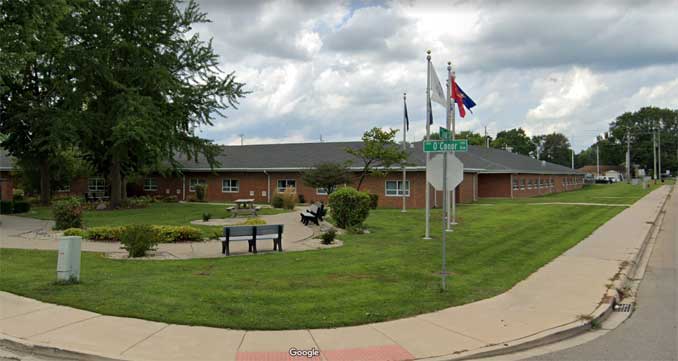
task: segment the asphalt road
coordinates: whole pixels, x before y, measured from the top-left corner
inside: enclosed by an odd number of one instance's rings
[[[678,279],[677,275],[678,263],[678,197],[674,191],[670,202],[643,280],[640,284],[635,311],[628,320],[612,331],[590,342],[560,351],[532,358],[528,360],[678,360]]]

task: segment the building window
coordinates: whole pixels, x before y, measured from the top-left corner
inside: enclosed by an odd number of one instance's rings
[[[316,195],[328,195],[327,189],[326,188],[318,187],[320,188],[316,188]]]
[[[518,179],[513,179],[512,189],[514,190],[518,190],[519,188],[519,183]]]
[[[157,179],[148,177],[150,178],[144,178],[144,191],[154,192],[158,190],[158,188]]]
[[[530,179],[529,181],[528,179],[528,184],[527,189],[529,189],[527,190],[532,189],[533,183],[532,179]]]
[[[191,178],[190,180],[189,187],[189,191],[191,192],[195,192],[195,186],[199,184],[204,185],[206,184],[206,180],[203,178]]]
[[[61,187],[56,190],[57,192],[62,193],[69,193],[71,190],[70,184]]]
[[[525,190],[526,188],[526,181],[525,179],[521,179],[520,182],[520,190]]]
[[[395,180],[391,181],[386,181],[385,190],[385,196],[403,196],[403,181],[399,180]],[[404,195],[406,196],[410,196],[410,184],[407,180],[405,184]]]
[[[278,193],[283,193],[287,188],[291,188],[294,191],[296,191],[296,181],[293,179],[282,179],[277,181],[277,189]]]
[[[222,179],[222,192],[227,193],[235,193],[239,192],[239,180],[233,179]]]
[[[106,187],[105,180],[104,178],[100,177],[93,177],[88,179],[88,192],[105,192]]]

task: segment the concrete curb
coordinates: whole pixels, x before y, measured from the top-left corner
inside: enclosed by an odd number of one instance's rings
[[[660,204],[654,218],[652,225],[648,230],[639,250],[628,259],[621,263],[627,263],[620,268],[611,287],[601,299],[599,306],[590,314],[590,319],[572,322],[500,345],[494,345],[462,354],[441,356],[432,358],[425,358],[420,360],[446,360],[453,361],[476,359],[498,356],[521,351],[561,341],[581,334],[593,329],[595,324],[600,325],[613,311],[616,304],[623,299],[624,294],[623,290],[627,287],[632,280],[629,276],[635,274],[640,261],[647,250],[647,245],[659,227],[658,221],[666,210],[666,206],[675,186],[671,186],[671,188]]]
[[[35,343],[3,334],[0,334],[0,347],[12,351],[22,354],[31,355],[53,359],[79,361],[122,361],[122,359],[116,359],[89,353],[59,348],[54,346]]]

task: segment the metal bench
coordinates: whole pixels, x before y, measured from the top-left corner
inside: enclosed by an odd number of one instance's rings
[[[232,226],[224,227],[224,237],[219,238],[222,242],[222,254],[230,255],[230,242],[239,241],[248,241],[248,252],[258,253],[256,244],[257,240],[273,240],[273,249],[282,252],[282,241],[283,225],[255,225],[253,226]]]
[[[324,204],[320,202],[320,205],[316,204],[311,205],[311,207],[305,211],[300,214],[301,218],[301,222],[307,225],[311,222],[316,223],[314,224],[319,225],[319,222],[322,221],[325,214]]]

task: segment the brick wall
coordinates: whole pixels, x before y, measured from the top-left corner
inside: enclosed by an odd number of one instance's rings
[[[12,200],[13,196],[13,179],[10,172],[2,171],[0,174],[0,200]]]
[[[546,175],[524,174],[513,174],[513,180],[518,182],[518,189],[513,188],[513,197],[526,197],[535,196],[558,192],[568,191],[582,188],[583,184],[583,177],[578,175],[567,176],[561,175]],[[563,181],[567,179],[568,183],[564,185]],[[540,181],[541,183],[541,187],[539,187]]]
[[[489,197],[494,197],[507,198],[511,197],[510,178],[510,174],[478,174],[478,196],[482,198]]]

